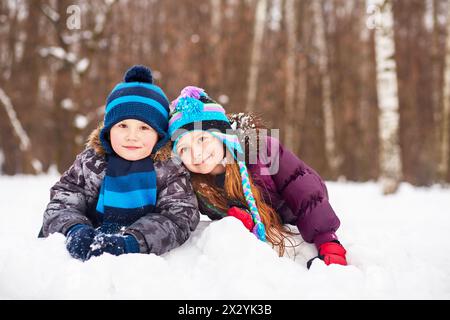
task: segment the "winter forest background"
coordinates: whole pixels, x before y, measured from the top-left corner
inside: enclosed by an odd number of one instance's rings
[[[390,299],[450,299],[450,244],[448,240],[450,183],[450,0],[54,0],[0,0],[0,200],[0,222],[0,299]],[[212,222],[203,214],[197,228],[183,245],[161,256],[130,254],[117,257],[106,254],[83,263],[71,257],[65,248],[65,236],[56,233],[45,239],[37,238],[52,187],[83,148],[89,134],[103,118],[105,98],[133,64],[144,64],[152,69],[156,84],[162,87],[172,101],[186,85],[200,85],[230,112],[254,112],[261,116],[268,127],[278,129],[281,141],[326,179],[331,204],[342,222],[337,234],[347,251],[348,266],[326,265],[317,258],[308,271],[306,262],[317,255],[317,249],[298,235],[292,237],[293,244],[281,258],[270,246],[258,240],[231,216]]]
[[[211,0],[96,0],[1,0],[0,5],[0,174],[7,175],[45,173],[52,167],[61,172],[66,170],[83,147],[87,136],[103,117],[105,98],[116,83],[122,80],[123,72],[134,63],[151,66],[157,84],[161,86],[172,101],[185,85],[200,85],[230,112],[253,111],[261,115],[268,127],[279,128],[281,141],[318,171],[327,180],[367,181],[384,179],[386,192],[394,192],[401,180],[419,186],[450,182],[450,111],[450,0]]]

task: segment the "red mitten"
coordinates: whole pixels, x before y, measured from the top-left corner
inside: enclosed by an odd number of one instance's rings
[[[345,258],[346,251],[345,249],[340,243],[336,242],[327,242],[322,244],[319,248],[319,258],[324,261],[326,265],[334,264],[347,265],[346,256]]]
[[[240,220],[249,231],[251,231],[254,226],[254,223],[252,218],[250,214],[246,211],[237,207],[230,207],[232,208],[228,209],[227,214],[236,218]]]

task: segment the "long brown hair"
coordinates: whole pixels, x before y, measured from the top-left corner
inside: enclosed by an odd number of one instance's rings
[[[214,176],[210,175],[191,173],[191,179],[194,190],[207,200],[211,204],[222,211],[226,212],[228,208],[228,199],[240,201],[243,205],[247,203],[244,196],[238,164],[234,162],[225,166],[225,183],[223,192],[216,187],[214,181]],[[266,239],[274,246],[278,246],[279,256],[283,256],[286,247],[285,240],[289,241],[292,247],[292,241],[287,237],[298,234],[292,232],[283,225],[278,215],[272,207],[265,203],[258,188],[250,176],[250,183],[252,192],[262,221],[266,229]]]

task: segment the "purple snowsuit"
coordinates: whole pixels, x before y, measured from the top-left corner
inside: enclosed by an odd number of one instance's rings
[[[279,215],[283,223],[296,225],[304,240],[309,243],[314,243],[317,248],[324,243],[338,239],[335,233],[340,226],[340,222],[329,202],[327,189],[323,180],[318,173],[306,164],[294,154],[285,148],[276,138],[260,134],[257,140],[260,147],[267,152],[257,152],[256,163],[252,164],[248,161],[251,157],[246,156],[246,165],[253,180],[259,189],[266,203],[272,207]],[[246,130],[250,129],[261,129],[259,122],[260,120],[252,115],[232,114],[228,116],[231,123],[237,127],[242,145],[246,145],[247,153],[249,149],[248,142],[244,142],[246,137],[250,136]],[[227,215],[210,205],[204,197],[197,192],[197,196],[201,213],[208,215],[213,220],[222,218]],[[264,139],[265,143],[259,143],[259,139]],[[277,171],[271,170],[278,167]],[[232,202],[229,206],[233,206]]]
[[[335,232],[339,228],[340,222],[329,202],[327,188],[319,174],[281,144],[276,138],[266,136],[267,152],[259,152],[257,164],[247,164],[250,173],[255,183],[261,191],[265,201],[269,205],[279,214],[284,223],[296,225],[305,241],[316,244],[317,249],[321,244],[337,239]],[[269,175],[269,169],[277,160],[279,169],[275,174]]]

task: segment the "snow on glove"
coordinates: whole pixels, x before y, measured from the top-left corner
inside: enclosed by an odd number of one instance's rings
[[[253,220],[251,216],[246,210],[236,207],[230,207],[232,208],[228,209],[227,214],[236,218],[242,222],[246,228],[250,231],[252,231],[254,224]]]
[[[346,257],[345,256],[346,252],[345,248],[341,245],[339,241],[335,240],[330,242],[323,243],[319,248],[319,255],[308,261],[307,268],[309,269],[314,259],[318,258],[324,261],[326,265],[334,264],[347,265]]]
[[[88,255],[88,259],[93,256],[99,256],[105,253],[109,253],[113,255],[117,256],[128,253],[139,253],[140,249],[137,241],[134,236],[130,235],[114,235],[101,233],[96,235],[92,244],[91,249]]]
[[[88,259],[87,256],[90,250],[90,246],[92,243],[96,234],[96,232],[94,228],[88,225],[82,224],[78,224],[71,227],[67,233],[66,238],[66,247],[72,257],[84,261]]]

